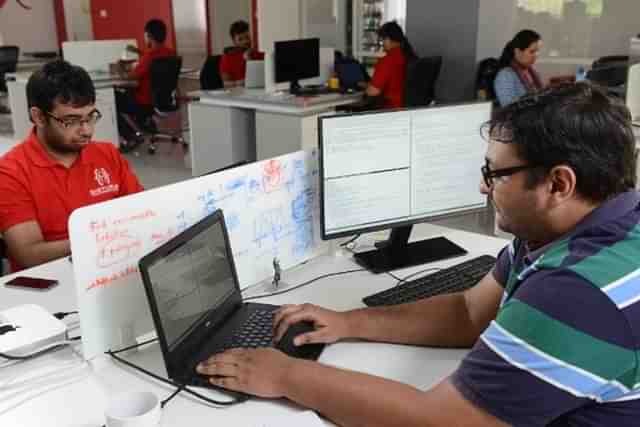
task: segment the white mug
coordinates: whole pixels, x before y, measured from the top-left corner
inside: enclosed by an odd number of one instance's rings
[[[161,408],[159,399],[154,393],[145,391],[139,392],[129,392],[118,395],[110,401],[105,412],[106,423],[106,427],[157,427],[160,425],[161,413]]]

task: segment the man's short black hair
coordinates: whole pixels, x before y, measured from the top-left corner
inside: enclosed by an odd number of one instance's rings
[[[95,104],[96,95],[94,85],[88,73],[81,67],[73,65],[63,60],[56,60],[46,64],[41,68],[33,73],[29,79],[26,88],[29,109],[34,106],[46,113],[52,112],[55,102],[62,104],[70,104],[75,107],[83,107],[88,105]]]
[[[620,99],[608,96],[604,89],[589,83],[581,82],[548,89],[526,96],[498,111],[484,129],[495,140],[505,143],[513,143],[520,158],[527,164],[537,166],[529,171],[528,186],[532,188],[543,180],[552,168],[559,165],[568,165],[576,175],[576,193],[585,199],[595,202],[602,202],[620,193],[634,189],[636,182],[636,165],[635,140],[631,124],[631,114]]]
[[[145,24],[144,31],[154,40],[159,43],[164,43],[166,39],[167,33],[167,29],[166,25],[162,20],[156,19],[151,19]]]
[[[248,32],[250,28],[248,23],[246,21],[242,20],[238,20],[233,23],[230,27],[230,35],[232,39],[233,40],[236,35],[242,34]]]

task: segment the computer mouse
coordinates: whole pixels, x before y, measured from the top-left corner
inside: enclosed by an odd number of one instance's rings
[[[295,357],[314,360],[318,358],[324,347],[324,344],[306,344],[299,346],[295,346],[293,342],[294,338],[301,334],[312,331],[315,329],[312,322],[301,322],[293,324],[289,327],[281,339],[276,343],[275,347],[287,354]]]

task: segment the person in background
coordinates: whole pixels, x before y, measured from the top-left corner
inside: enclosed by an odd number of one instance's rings
[[[139,127],[144,121],[152,107],[151,79],[150,70],[153,59],[177,55],[175,50],[166,46],[167,28],[164,22],[158,19],[151,19],[144,26],[145,49],[141,50],[129,45],[128,50],[141,55],[137,64],[131,71],[122,70],[126,78],[137,81],[137,86],[132,90],[116,90],[116,107],[118,111],[118,127],[120,135],[125,141],[121,147],[122,151],[128,151],[142,142],[142,137],[133,124],[119,113],[124,113],[132,116]]]
[[[95,106],[95,89],[92,81],[86,70],[59,59],[47,64],[30,76],[26,89],[31,121],[35,124],[28,138],[0,158],[0,229],[8,249],[9,260],[13,271],[38,265],[70,254],[69,234],[67,224],[71,213],[78,208],[142,191],[142,187],[126,161],[111,142],[96,142],[92,140],[96,124],[102,116]]]
[[[249,24],[244,21],[240,20],[233,23],[230,27],[230,36],[234,45],[230,52],[225,52],[220,62],[219,70],[221,78],[224,83],[225,88],[229,88],[239,86],[243,86],[246,73],[246,60],[264,60],[264,54],[253,49],[251,40]]]
[[[383,97],[383,108],[402,108],[404,105],[404,95],[407,64],[417,58],[414,50],[405,35],[401,27],[394,21],[383,24],[378,31],[379,38],[382,39],[383,48],[386,55],[379,60],[375,66],[373,75],[365,90],[368,97]]]
[[[545,90],[499,110],[485,128],[488,141],[480,186],[481,193],[490,195],[495,208],[498,227],[517,236],[499,254],[495,267],[474,287],[466,291],[393,306],[361,308],[339,313],[310,304],[282,306],[274,316],[274,337],[277,342],[291,325],[301,322],[312,322],[316,330],[295,336],[293,344],[326,343],[354,339],[434,347],[472,347],[455,372],[426,391],[388,379],[288,356],[274,348],[236,349],[214,355],[196,368],[215,385],[268,398],[285,398],[316,411],[339,426],[393,426],[564,427],[637,426],[640,413],[638,338],[640,331],[640,195],[635,189],[635,140],[628,110],[621,101],[608,97],[603,90],[584,82]],[[412,374],[427,379],[430,360],[424,360],[424,368]]]
[[[498,102],[503,107],[513,102],[524,95],[540,89],[543,87],[542,81],[539,75],[533,67],[537,59],[540,50],[542,46],[542,41],[540,36],[536,31],[526,29],[517,33],[513,39],[506,44],[499,61],[500,69],[494,81],[494,88]]]

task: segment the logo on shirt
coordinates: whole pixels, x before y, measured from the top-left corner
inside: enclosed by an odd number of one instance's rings
[[[111,184],[111,177],[105,168],[98,168],[94,170],[94,178],[98,185],[98,188],[89,191],[94,198],[108,193],[119,192],[119,184]]]

